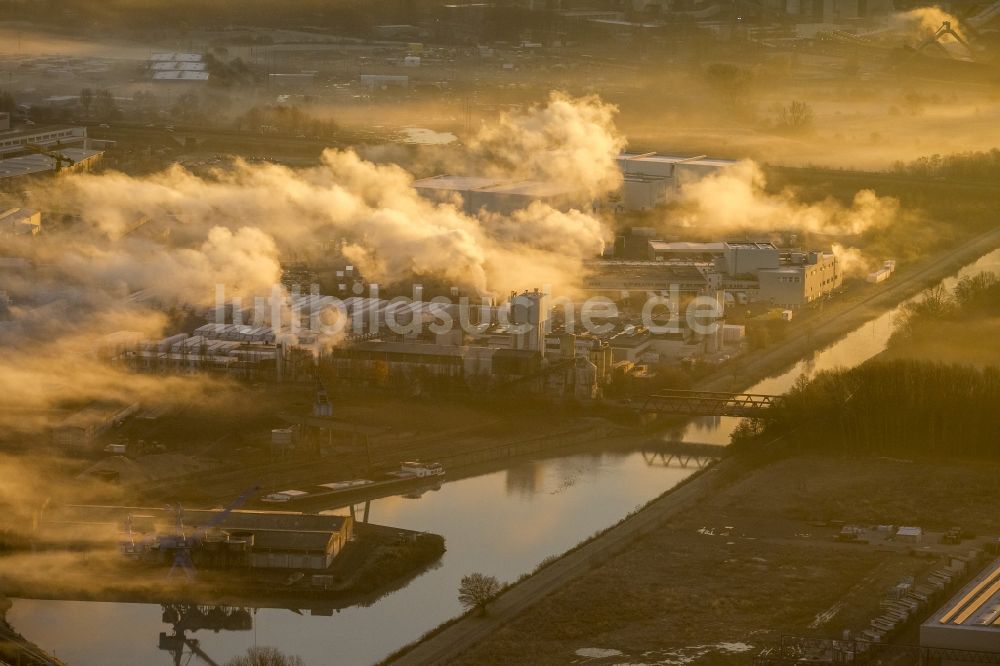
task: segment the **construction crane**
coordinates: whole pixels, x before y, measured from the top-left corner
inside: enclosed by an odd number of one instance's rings
[[[125,523],[128,540],[120,543],[121,552],[126,555],[143,556],[153,552],[170,553],[172,557],[172,565],[167,575],[171,578],[179,567],[190,581],[195,575],[193,562],[191,556],[192,550],[201,544],[206,534],[222,523],[230,513],[241,506],[260,491],[260,485],[254,485],[246,490],[237,498],[203,525],[188,534],[183,522],[184,512],[183,508],[179,503],[170,508],[174,510],[176,522],[174,532],[167,534],[157,534],[145,536],[137,543],[135,539],[133,514],[129,514]]]
[[[955,57],[941,42],[942,37],[949,35],[964,47],[968,53],[970,58],[972,58],[973,50],[969,44],[958,32],[953,29],[950,21],[944,21],[940,27],[932,34],[927,37],[914,47],[914,50],[919,53],[932,44],[936,45],[940,49],[951,57]]]
[[[75,164],[74,160],[57,151],[48,150],[35,144],[25,144],[24,147],[29,152],[46,156],[52,158],[55,163],[55,172],[57,173],[61,171],[63,164],[70,166]]]

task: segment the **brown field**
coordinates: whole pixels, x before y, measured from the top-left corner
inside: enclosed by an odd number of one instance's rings
[[[854,460],[810,456],[784,460],[756,469],[719,473],[713,498],[696,506],[618,555],[534,606],[461,658],[461,664],[523,663],[526,655],[539,664],[591,663],[698,664],[746,663],[761,645],[785,632],[839,637],[844,629],[859,631],[876,615],[880,596],[906,575],[919,576],[942,565],[941,552],[971,550],[973,541],[950,547],[940,546],[936,535],[928,535],[918,549],[938,553],[917,557],[909,546],[889,541],[874,532],[868,545],[837,543],[832,539],[838,528],[819,524],[830,519],[862,524],[917,524],[932,532],[959,524],[980,534],[997,532],[998,501],[990,494],[998,471],[995,466],[874,459]],[[599,658],[598,653],[576,652],[588,648],[618,651]]]

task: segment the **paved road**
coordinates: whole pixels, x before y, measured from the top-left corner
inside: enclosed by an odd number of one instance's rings
[[[656,499],[638,513],[506,591],[492,605],[487,617],[470,616],[462,618],[430,638],[414,645],[409,651],[388,662],[400,666],[424,666],[449,663],[545,596],[559,589],[588,571],[594,564],[604,562],[626,548],[637,536],[651,531],[713,491],[712,481],[719,471],[732,464],[727,459],[684,485]],[[816,324],[811,337],[802,336],[761,355],[741,368],[741,375],[748,376],[763,372],[777,364],[789,363],[815,348],[818,340],[837,337],[860,325],[878,309],[892,306],[951,274],[961,266],[1000,246],[1000,227],[973,239],[930,261],[899,273],[881,289],[864,298],[825,314],[823,321]],[[719,375],[698,387],[705,388],[733,384],[733,375]]]

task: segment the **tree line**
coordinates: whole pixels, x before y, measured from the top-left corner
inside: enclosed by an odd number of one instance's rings
[[[925,293],[921,298],[905,304],[888,343],[890,349],[904,346],[917,340],[935,336],[941,329],[942,323],[966,323],[970,329],[975,329],[983,320],[1000,316],[1000,276],[990,272],[982,272],[976,275],[963,277],[950,292],[941,285]],[[939,340],[943,344],[947,344],[949,340]]]
[[[734,434],[734,443],[773,439],[783,435],[797,449],[850,454],[1000,458],[1000,367],[988,364],[992,347],[988,338],[990,326],[1000,314],[1000,277],[991,272],[962,278],[952,290],[938,288],[905,305],[888,344],[888,357],[896,360],[874,360],[852,369],[821,372],[811,380],[801,379],[766,421],[744,421]],[[937,347],[946,358],[963,358],[963,364],[936,362],[922,356]],[[949,354],[949,347],[957,345],[964,349]],[[918,352],[916,359],[898,351]],[[956,323],[964,335],[956,337]]]
[[[766,441],[785,435],[796,450],[846,454],[975,458],[994,459],[1000,456],[1000,367],[977,368],[924,361],[899,360],[887,362],[870,362],[849,370],[826,371],[796,385],[767,422],[747,422],[734,435],[734,443],[759,439]]]
[[[899,174],[922,177],[949,180],[974,180],[994,182],[1000,182],[1000,149],[995,148],[988,151],[970,151],[946,155],[936,154],[919,158],[910,162],[899,161],[894,164],[893,171]]]

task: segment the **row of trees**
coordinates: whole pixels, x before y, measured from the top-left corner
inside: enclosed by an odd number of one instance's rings
[[[736,442],[787,435],[796,447],[829,452],[904,455],[943,455],[1000,459],[1000,368],[989,364],[995,349],[984,338],[1000,318],[1000,277],[993,273],[983,273],[962,278],[951,291],[940,287],[903,306],[885,356],[898,360],[869,362],[853,369],[822,372],[811,380],[801,379],[768,421],[745,421],[734,435]],[[952,360],[961,360],[961,365],[926,360],[929,353]]]
[[[80,91],[79,103],[83,110],[85,117],[94,117],[100,119],[114,119],[121,115],[114,97],[110,91],[106,89],[93,90],[87,86]]]
[[[928,292],[921,298],[903,306],[901,317],[897,320],[893,334],[889,341],[889,348],[896,348],[936,334],[943,323],[966,323],[971,329],[987,318],[1000,317],[1000,277],[991,272],[984,272],[962,278],[951,292],[940,286]],[[947,344],[947,340],[941,340],[941,344]]]
[[[1000,460],[1000,367],[978,369],[968,366],[902,360],[888,362],[869,362],[853,369],[823,372],[810,381],[803,381],[787,394],[784,404],[776,408],[771,421],[746,424],[735,437],[737,442],[746,438],[788,436],[796,448],[822,452],[882,455],[967,457]]]
[[[913,176],[951,180],[976,180],[996,183],[1000,181],[1000,149],[995,148],[988,151],[974,151],[945,155],[937,154],[923,157],[907,163],[897,161],[893,167],[894,172]]]
[[[267,127],[270,131],[291,134],[301,134],[311,136],[330,136],[338,131],[338,126],[334,121],[315,117],[294,106],[254,106],[236,120],[236,127],[241,130],[255,132]]]

